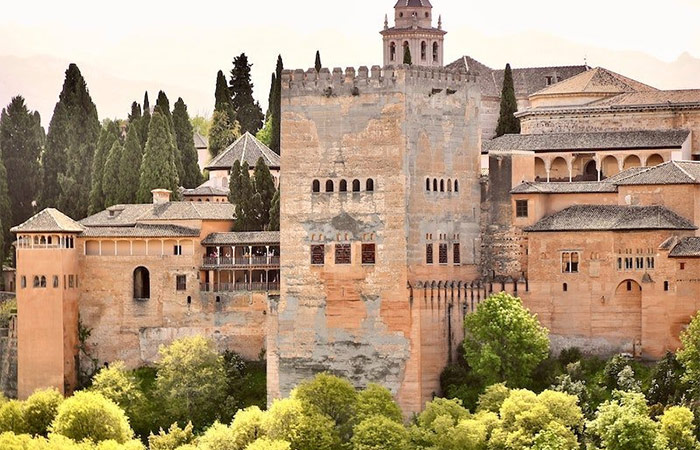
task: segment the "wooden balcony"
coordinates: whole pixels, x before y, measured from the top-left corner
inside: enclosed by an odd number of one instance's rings
[[[279,282],[241,282],[237,283],[200,283],[200,292],[224,293],[245,292],[262,292],[279,291],[280,287]]]
[[[280,256],[250,256],[248,257],[204,257],[202,267],[206,269],[229,268],[239,268],[243,269],[256,267],[269,269],[274,268],[278,268],[280,264]]]

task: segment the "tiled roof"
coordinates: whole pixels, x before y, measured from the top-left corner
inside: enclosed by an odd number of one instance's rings
[[[228,196],[230,190],[211,186],[204,185],[204,184],[194,189],[186,189],[182,191],[182,196]]]
[[[614,107],[652,105],[676,105],[700,103],[700,89],[691,89],[687,90],[664,90],[624,93],[611,98],[608,98],[591,103],[586,106],[598,107],[609,106]]]
[[[562,95],[582,93],[611,94],[629,92],[654,91],[657,89],[606,69],[599,67],[579,74],[568,79],[545,88],[534,93],[533,96],[539,96]]]
[[[608,183],[612,183],[614,184],[618,181],[641,172],[648,169],[647,167],[633,167],[624,170],[616,174],[606,178],[604,181]]]
[[[552,231],[597,231],[620,230],[650,230],[654,229],[665,230],[693,230],[697,228],[686,219],[661,206],[631,206],[609,205],[575,205],[543,218],[533,226],[525,228],[525,231],[533,232]]]
[[[198,237],[201,232],[197,229],[173,225],[159,225],[137,224],[132,227],[87,227],[81,236],[86,237],[137,237],[150,238],[173,237]]]
[[[429,0],[399,0],[396,4],[394,8],[403,7],[432,7],[432,6]]]
[[[613,184],[604,181],[600,182],[529,182],[525,181],[516,187],[510,192],[514,194],[543,193],[547,194],[584,193],[612,193],[617,192],[617,187]]]
[[[34,232],[56,232],[79,233],[83,231],[83,227],[77,222],[54,208],[47,208],[36,214],[20,225],[13,227],[10,231],[14,233],[27,232],[33,233]]]
[[[700,183],[700,162],[692,161],[671,161],[652,167],[644,168],[628,175],[619,177],[612,181],[617,185],[656,185],[679,184],[696,184]]]
[[[224,169],[227,170],[231,168],[236,160],[243,162],[246,161],[250,167],[254,167],[261,156],[269,168],[280,168],[280,157],[274,152],[246,131],[241,137],[220,153],[217,157],[212,160],[206,168],[208,170]]]
[[[672,249],[669,253],[669,257],[700,257],[700,237],[685,237],[680,239],[676,245]]]
[[[543,151],[611,150],[618,149],[645,149],[668,148],[680,148],[689,136],[690,132],[686,130],[638,130],[636,131],[619,131],[579,133],[552,133],[531,135],[509,134],[482,143],[483,148],[489,151],[520,150]]]
[[[279,231],[263,231],[261,232],[241,232],[219,233],[213,233],[206,237],[202,242],[203,245],[223,245],[246,244],[279,244],[280,240],[280,235]]]
[[[155,204],[117,205],[84,219],[80,223],[85,227],[110,226],[134,226],[137,222],[161,220],[232,220],[235,209],[234,205],[227,203],[197,202],[166,202],[168,203]]]
[[[204,148],[208,148],[208,142],[207,138],[196,132],[195,132],[193,136],[194,144],[196,149]]]
[[[538,91],[547,87],[547,78],[566,80],[587,70],[588,66],[556,66],[550,67],[516,68],[512,69],[516,95],[520,97],[526,97]],[[502,88],[505,69],[495,70],[468,56],[463,57],[447,65],[446,69],[461,71],[467,71],[473,74],[477,74],[477,80],[482,96],[500,97]]]

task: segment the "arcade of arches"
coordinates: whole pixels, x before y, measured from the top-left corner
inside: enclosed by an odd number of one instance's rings
[[[557,154],[545,156],[536,156],[534,161],[535,175],[537,181],[558,182],[589,181],[598,181],[615,175],[621,171],[636,167],[652,167],[663,163],[668,160],[658,153],[648,155],[628,154],[582,154]]]

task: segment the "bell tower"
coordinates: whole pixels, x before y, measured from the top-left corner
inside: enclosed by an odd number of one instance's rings
[[[395,6],[395,23],[394,27],[389,27],[388,15],[385,19],[384,28],[380,33],[383,37],[384,66],[396,66],[404,63],[405,48],[408,47],[411,55],[411,64],[430,67],[442,67],[444,63],[443,57],[444,51],[443,46],[445,32],[442,28],[441,16],[438,19],[437,28],[433,27],[433,21],[432,6],[429,0],[399,0]]]

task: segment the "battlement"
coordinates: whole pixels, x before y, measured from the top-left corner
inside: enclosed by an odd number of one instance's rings
[[[433,90],[442,89],[458,90],[476,82],[476,76],[467,72],[446,69],[404,65],[380,67],[376,65],[369,69],[365,66],[361,66],[357,71],[353,67],[349,67],[344,70],[338,67],[333,69],[323,68],[318,72],[313,68],[306,70],[283,70],[282,75],[282,86],[283,96],[289,96],[315,94],[321,94],[328,97],[342,95],[359,95],[363,92],[397,91],[406,86],[422,86]]]

